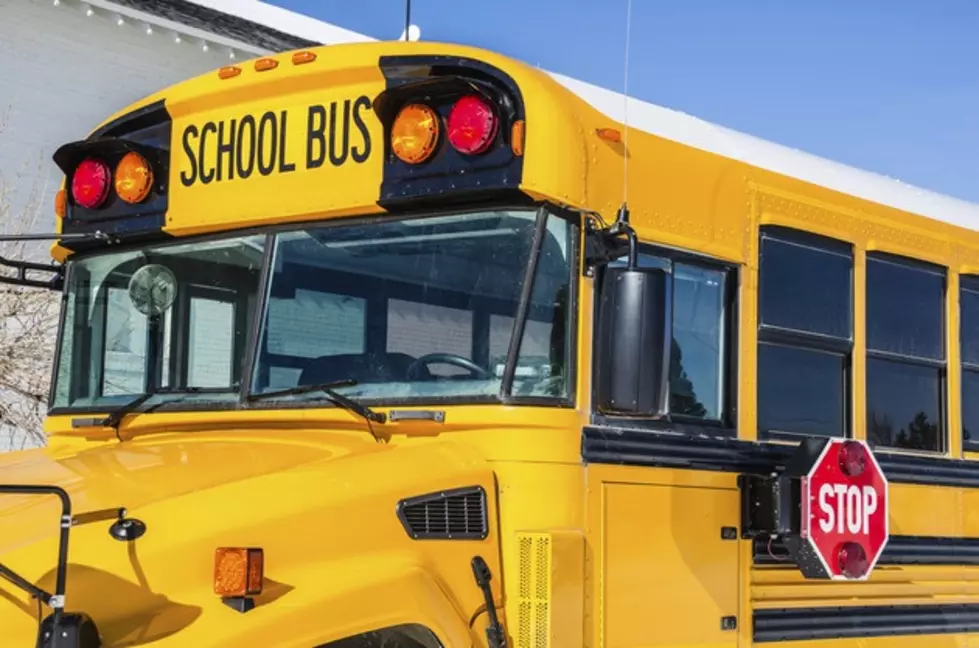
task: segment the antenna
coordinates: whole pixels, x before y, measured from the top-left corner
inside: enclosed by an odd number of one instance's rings
[[[405,20],[405,24],[404,39],[406,42],[410,40],[411,12],[411,0],[406,0]]]
[[[624,106],[623,123],[624,127],[623,148],[623,201],[617,213],[616,220],[606,233],[614,237],[625,234],[628,239],[629,246],[628,269],[637,269],[637,239],[636,234],[629,222],[629,210],[627,205],[628,193],[628,163],[629,155],[628,140],[629,134],[628,111],[628,72],[631,26],[631,16],[632,0],[626,0],[627,7],[624,68],[624,81],[623,98]]]
[[[626,0],[627,6],[624,63],[623,98],[624,149],[623,160],[623,210],[626,206],[628,195],[628,168],[629,150],[628,146],[629,136],[628,105],[629,105],[628,90],[630,45],[632,6],[632,0]]]

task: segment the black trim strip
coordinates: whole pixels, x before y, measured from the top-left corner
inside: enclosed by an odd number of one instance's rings
[[[891,535],[878,563],[880,565],[937,565],[968,566],[979,565],[979,538],[953,538],[947,537]],[[765,538],[756,538],[753,542],[753,565],[758,566],[777,565],[794,568],[795,564],[784,544],[776,538],[770,542]]]
[[[756,442],[703,435],[685,435],[672,432],[607,427],[590,425],[583,428],[582,457],[586,463],[613,464],[654,467],[680,468],[740,473],[765,474],[782,468],[795,450],[795,445]],[[901,454],[877,450],[875,455],[888,480],[893,483],[971,488],[979,488],[979,461]]]
[[[742,473],[767,474],[784,465],[794,448],[790,446],[749,442],[730,438],[701,435],[684,435],[679,433],[592,426],[585,426],[583,433],[582,459],[588,463],[601,463],[656,467],[667,467]]]
[[[910,605],[888,606],[833,607],[756,610],[753,616],[753,641],[757,643],[799,640],[832,639],[928,634],[945,634],[979,632],[979,604],[957,604],[953,605]]]

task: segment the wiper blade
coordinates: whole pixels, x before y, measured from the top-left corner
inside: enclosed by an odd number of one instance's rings
[[[158,390],[146,392],[121,405],[110,411],[106,417],[101,419],[93,418],[72,419],[73,428],[86,427],[109,427],[115,429],[118,435],[118,427],[124,417],[138,409],[144,403],[154,396],[179,393],[187,395],[201,393],[204,389],[197,387],[190,387],[178,390],[168,389]]]
[[[369,422],[385,423],[387,418],[384,413],[374,411],[368,407],[334,391],[336,388],[356,386],[358,382],[352,379],[347,379],[324,383],[300,385],[290,388],[265,392],[249,394],[248,399],[252,401],[288,395],[297,395],[315,392],[322,392],[334,403],[365,418]]]

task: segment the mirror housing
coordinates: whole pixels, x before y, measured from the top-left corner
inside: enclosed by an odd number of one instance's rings
[[[596,351],[596,403],[598,411],[620,415],[655,417],[666,415],[668,410],[670,352],[672,336],[672,282],[667,270],[655,268],[620,267],[606,266],[600,296]]]

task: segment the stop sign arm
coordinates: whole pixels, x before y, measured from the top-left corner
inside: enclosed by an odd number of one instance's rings
[[[742,509],[742,538],[780,537],[806,578],[845,580],[865,580],[872,571],[888,539],[888,484],[866,442],[836,438],[806,438],[783,468],[767,475],[739,475]]]

